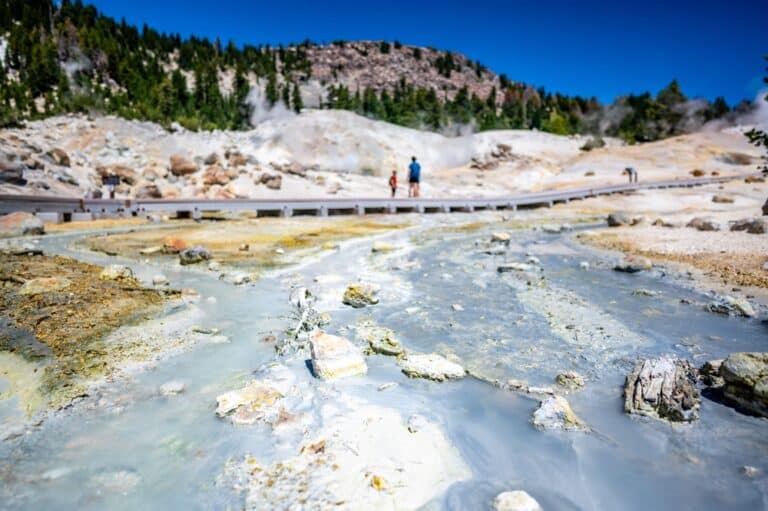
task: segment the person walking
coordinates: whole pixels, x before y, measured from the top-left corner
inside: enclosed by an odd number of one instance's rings
[[[629,183],[637,183],[638,177],[636,170],[632,167],[626,167],[623,173],[627,174],[629,179]]]
[[[411,164],[409,166],[409,197],[413,197],[416,198],[420,196],[420,192],[419,188],[420,184],[420,173],[421,167],[419,163],[417,162],[417,158],[413,155]]]
[[[389,180],[389,185],[391,189],[391,197],[394,198],[396,194],[397,188],[397,171],[393,169],[391,176]]]

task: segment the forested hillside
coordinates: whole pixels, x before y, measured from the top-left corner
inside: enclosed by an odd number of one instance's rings
[[[98,112],[154,121],[169,127],[174,121],[190,129],[248,129],[255,101],[248,95],[254,86],[261,89],[268,106],[280,102],[295,112],[307,107],[344,109],[405,126],[436,130],[523,128],[562,134],[586,133],[620,136],[631,142],[654,140],[698,129],[704,122],[734,115],[724,100],[688,100],[675,80],[655,96],[645,93],[618,98],[613,105],[601,105],[596,99],[558,94],[498,75],[479,63],[456,53],[389,42],[336,42],[320,46],[309,41],[280,47],[246,45],[159,32],[146,25],[139,28],[100,14],[95,7],[78,1],[63,0],[55,5],[51,0],[0,0],[0,122],[5,125],[66,112]]]

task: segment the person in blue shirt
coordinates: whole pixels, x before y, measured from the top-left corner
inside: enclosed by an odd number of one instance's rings
[[[417,158],[413,155],[411,164],[409,166],[409,197],[419,197],[420,195],[419,184],[420,186],[420,173],[421,167],[419,163],[417,162]]]

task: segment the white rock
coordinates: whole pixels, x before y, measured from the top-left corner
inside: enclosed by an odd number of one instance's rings
[[[397,362],[405,374],[412,377],[423,378],[438,381],[443,381],[447,379],[456,379],[463,378],[467,372],[462,366],[434,353],[430,354],[423,354],[409,353]]]
[[[232,390],[217,396],[217,407],[216,412],[219,417],[224,417],[238,411],[239,409],[243,409],[240,414],[239,420],[242,424],[244,420],[243,414],[247,412],[251,414],[258,413],[262,416],[284,397],[282,393],[267,382],[253,380],[241,389]]]
[[[367,370],[367,365],[359,349],[348,340],[342,337],[328,334],[317,330],[310,339],[311,362],[314,374],[318,377],[324,379],[330,379],[365,374]]]
[[[511,237],[510,233],[506,232],[496,232],[491,234],[491,241],[496,242],[503,242],[505,243],[510,241]]]
[[[452,304],[451,306],[452,310],[457,312],[464,311],[464,309],[462,305],[460,304]]]
[[[163,275],[162,274],[158,274],[153,277],[152,280],[153,285],[168,285],[169,283],[168,279]]]
[[[377,391],[384,391],[397,386],[398,384],[395,382],[389,382],[382,384],[377,387]]]
[[[185,390],[185,384],[180,381],[173,380],[165,383],[160,386],[160,393],[165,396],[170,396],[178,394]]]
[[[504,492],[496,496],[493,503],[493,507],[494,511],[542,511],[542,509],[538,502],[526,492],[517,490],[519,491],[510,491]]]
[[[579,263],[579,268],[582,270],[589,270],[590,266],[589,262],[583,261]]]
[[[588,431],[586,425],[575,415],[568,402],[564,397],[555,395],[544,398],[540,403],[539,408],[533,413],[532,422],[537,429],[542,430]]]
[[[100,274],[100,280],[115,280],[130,279],[134,277],[133,271],[128,267],[124,265],[114,264],[115,265],[110,265],[104,268]]]
[[[533,265],[540,265],[540,260],[538,257],[534,256],[530,256],[526,258],[526,263]]]

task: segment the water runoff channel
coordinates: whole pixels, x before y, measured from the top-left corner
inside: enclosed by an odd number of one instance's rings
[[[261,341],[266,333],[283,331],[290,326],[289,289],[300,284],[309,287],[318,299],[317,307],[333,317],[327,331],[354,338],[355,325],[368,321],[393,329],[408,350],[449,354],[474,373],[493,380],[521,379],[532,385],[551,386],[557,373],[575,369],[587,379],[584,389],[566,394],[571,406],[593,432],[552,432],[535,430],[530,419],[537,400],[472,377],[440,383],[405,377],[390,356],[367,356],[368,374],[329,384],[362,403],[393,409],[405,419],[417,413],[441,428],[468,470],[467,475],[428,500],[426,509],[488,509],[496,493],[512,489],[526,490],[547,510],[754,510],[767,508],[765,478],[747,479],[738,470],[745,464],[768,470],[766,420],[748,416],[704,398],[697,423],[678,425],[629,416],[623,412],[622,384],[637,358],[669,353],[700,363],[736,352],[765,350],[766,326],[759,321],[715,315],[696,305],[706,297],[660,270],[631,275],[612,271],[611,256],[579,245],[569,234],[549,234],[539,230],[515,230],[508,248],[487,253],[490,227],[469,232],[435,229],[443,217],[433,214],[416,228],[391,234],[384,239],[401,248],[386,254],[371,254],[371,239],[345,243],[341,250],[268,275],[252,285],[234,286],[208,274],[171,265],[132,261],[71,248],[81,234],[43,237],[39,244],[45,251],[99,264],[128,263],[143,281],[162,271],[175,287],[197,290],[196,322],[219,328],[229,343],[202,343],[104,387],[96,397],[55,414],[26,436],[0,443],[0,509],[218,509],[243,507],[245,498],[222,475],[227,462],[250,454],[265,464],[296,453],[296,438],[278,438],[265,425],[238,427],[215,415],[216,396],[239,386],[266,365],[283,365],[307,388],[322,385],[302,361],[280,360],[272,344]],[[360,277],[381,285],[379,305],[355,310],[340,304],[344,286]],[[499,274],[495,268],[506,260],[525,260],[526,254],[539,258],[538,284],[514,274]],[[187,390],[173,398],[160,395],[157,387],[170,380],[184,381]],[[294,507],[265,500],[254,508]],[[653,291],[654,297],[632,294],[638,287]],[[321,412],[310,403],[306,411],[319,417]],[[589,271],[578,267],[583,260],[590,263]],[[350,501],[339,507],[357,507]]]

